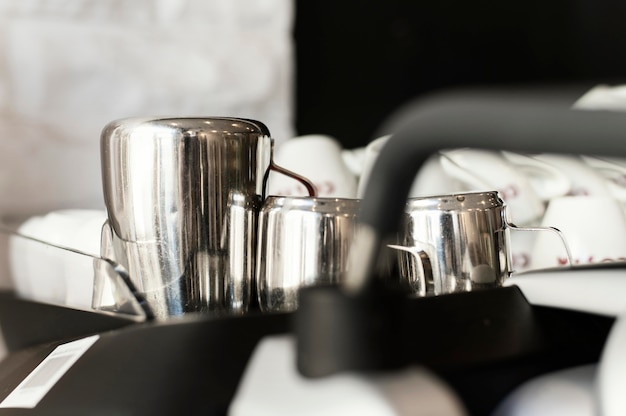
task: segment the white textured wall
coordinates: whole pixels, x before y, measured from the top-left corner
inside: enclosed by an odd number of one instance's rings
[[[0,0],[0,213],[25,217],[59,208],[99,208],[103,206],[100,180],[99,137],[102,126],[114,119],[137,115],[236,116],[256,119],[265,123],[279,142],[293,135],[292,108],[293,79],[292,42],[293,3],[288,0]]]

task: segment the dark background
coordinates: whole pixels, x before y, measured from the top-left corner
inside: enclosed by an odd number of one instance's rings
[[[400,106],[427,93],[462,86],[530,85],[537,87],[571,83],[615,83],[626,79],[626,2],[622,0],[530,0],[526,1],[398,0],[296,0],[295,38],[296,52],[296,127],[298,135],[318,133],[334,136],[347,148],[360,147],[376,137],[378,127]]]

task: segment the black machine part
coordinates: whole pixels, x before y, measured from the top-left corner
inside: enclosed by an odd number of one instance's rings
[[[402,354],[403,332],[430,325],[424,321],[439,320],[434,312],[426,313],[432,304],[439,303],[441,311],[456,309],[456,318],[472,316],[476,309],[471,308],[472,300],[487,294],[470,293],[433,299],[416,299],[398,307],[398,302],[390,301],[396,290],[377,283],[376,266],[384,242],[396,231],[413,179],[424,161],[439,150],[466,147],[536,153],[541,152],[598,155],[626,156],[626,114],[606,111],[573,110],[557,103],[535,98],[461,92],[443,94],[430,98],[417,107],[413,117],[395,132],[382,150],[374,166],[377,175],[373,175],[366,188],[360,220],[365,230],[352,247],[353,264],[359,264],[349,275],[344,288],[330,287],[301,291],[301,305],[306,306],[297,310],[298,366],[304,376],[317,377],[351,369],[375,369],[392,368],[411,361],[423,362],[423,355]],[[543,332],[536,320],[541,314],[531,313],[510,289],[499,288],[492,291],[482,305],[481,313],[492,322],[500,322],[503,326],[493,334],[507,334],[507,325],[516,325],[525,335],[508,339],[516,345],[501,344],[501,354],[513,353],[516,348],[525,355],[531,354],[538,342],[543,344],[539,349],[551,347],[535,331]],[[522,317],[507,323],[491,319],[499,313]],[[474,335],[486,345],[495,339],[480,338],[489,334],[480,329]],[[458,363],[453,356],[448,356],[436,365]],[[449,322],[461,334],[470,334],[453,321]],[[471,361],[469,348],[463,359]]]
[[[377,173],[368,181],[363,198],[363,207],[360,220],[366,230],[358,239],[352,251],[357,260],[354,269],[348,277],[348,287],[357,292],[375,272],[381,247],[384,241],[397,230],[411,184],[423,163],[439,150],[468,147],[480,149],[502,150],[532,153],[554,153],[619,156],[626,156],[626,144],[624,140],[626,117],[623,113],[607,111],[573,110],[562,103],[531,95],[519,96],[476,91],[442,93],[424,100],[414,107],[412,116],[406,119],[381,150],[373,169]]]

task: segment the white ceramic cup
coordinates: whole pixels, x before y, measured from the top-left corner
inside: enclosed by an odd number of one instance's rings
[[[537,233],[533,232],[523,231],[521,232],[515,232],[509,234],[510,242],[509,246],[511,253],[511,267],[514,273],[524,272],[531,268],[533,251]],[[557,242],[556,236],[550,236],[555,238]]]
[[[47,215],[31,217],[19,227],[18,233],[43,241],[39,242],[19,237],[11,237],[9,258],[16,292],[27,299],[82,308],[91,308],[94,272],[93,258],[45,244],[48,243],[85,252],[97,257],[100,250],[100,240],[101,228],[107,218],[104,210],[69,210],[50,211]]]
[[[374,167],[375,162],[378,157],[380,152],[391,136],[392,135],[386,135],[373,140],[365,147],[362,159],[362,167],[360,176],[358,181],[357,194],[357,198],[362,198],[366,188],[369,179],[373,173],[372,171]]]
[[[539,154],[529,155],[507,152],[503,152],[504,156],[529,178],[536,191],[546,203],[564,196],[587,196],[611,198],[611,193],[605,181],[596,171],[585,163],[582,157],[563,154]],[[559,262],[563,264],[568,262],[561,242],[556,239],[554,235],[545,236],[534,233],[516,233],[511,235],[511,247],[513,254],[513,263],[516,271],[525,271],[532,268],[541,267],[547,267],[546,263],[542,263],[542,259],[533,260],[535,256],[542,255],[534,248],[539,237],[542,241],[553,239],[556,249],[562,252]],[[567,182],[567,186],[562,186],[559,190],[559,173]],[[582,261],[580,258],[574,261]]]
[[[317,196],[322,197],[356,198],[357,189],[357,179],[353,172],[346,164],[342,156],[343,148],[337,140],[329,136],[323,135],[304,135],[285,141],[276,148],[273,160],[282,167],[297,173],[311,180],[317,188]],[[269,184],[268,195],[287,196],[309,196],[307,189],[297,181],[272,171]]]
[[[409,195],[410,198],[444,195],[466,192],[467,187],[462,182],[447,174],[441,163],[441,154],[438,153],[427,159],[421,167],[412,185]]]
[[[567,195],[576,196],[595,196],[610,197],[611,193],[607,187],[604,178],[600,175],[592,168],[585,163],[583,159],[579,156],[560,154],[551,154],[545,153],[533,155],[532,158],[536,160],[550,165],[562,172],[570,180],[570,189]]]
[[[475,149],[464,148],[445,151],[441,152],[440,161],[444,171],[450,177],[455,179],[463,184],[466,192],[472,192],[496,190],[508,206],[509,220],[518,225],[538,225],[545,210],[545,204],[534,189],[530,181],[503,156],[501,152]]]
[[[556,166],[531,155],[506,151],[501,151],[502,155],[518,170],[525,175],[538,196],[544,201],[548,201],[553,198],[567,195],[571,189],[571,182],[568,176]]]
[[[349,169],[355,176],[358,179],[361,175],[364,167],[366,147],[359,147],[352,149],[344,149],[341,154],[344,162]]]
[[[604,179],[606,187],[611,195],[617,200],[624,205],[626,205],[626,159],[621,158],[609,157],[582,156],[583,161]]]
[[[550,201],[543,219],[542,225],[554,227],[560,230],[568,244],[572,255],[573,265],[577,265],[626,260],[626,219],[620,206],[612,197],[590,196],[564,196]],[[567,255],[560,241],[554,236],[546,233],[536,236],[531,259],[531,269],[556,267],[568,265]]]
[[[409,198],[446,195],[465,191],[467,189],[460,182],[446,174],[441,165],[438,153],[430,157],[420,168],[412,185],[408,195]],[[362,167],[358,185],[357,197],[363,198],[367,182],[373,173],[374,164],[382,148],[391,136],[382,136],[372,141],[365,147],[362,159]]]
[[[94,262],[93,258],[81,255],[76,255],[72,257],[68,257],[65,263],[66,281],[66,304],[74,307],[85,308],[87,309],[92,307],[92,299],[94,288]],[[106,212],[91,211],[84,213],[81,221],[77,223],[73,236],[70,242],[71,247],[92,255],[98,257],[100,252],[101,240],[101,233],[103,225],[106,221]]]

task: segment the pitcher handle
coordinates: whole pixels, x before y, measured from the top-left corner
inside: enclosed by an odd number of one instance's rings
[[[265,200],[266,196],[267,188],[267,184],[269,177],[270,172],[273,171],[282,174],[295,180],[301,183],[306,189],[310,197],[316,197],[318,193],[317,189],[313,182],[307,178],[303,176],[278,165],[274,161],[274,140],[271,141],[270,160],[269,168],[265,173],[263,180],[263,185],[262,200]]]
[[[274,171],[280,173],[293,179],[299,182],[306,188],[308,193],[310,197],[317,197],[318,193],[317,189],[313,182],[307,178],[301,175],[282,167],[278,165],[272,161],[270,165],[270,171]],[[264,194],[265,192],[265,186],[264,188]]]
[[[402,251],[409,253],[415,257],[415,259],[419,261],[420,269],[421,272],[419,273],[418,277],[420,288],[418,294],[420,296],[425,296],[427,291],[426,288],[426,279],[427,269],[424,264],[425,261],[431,262],[427,253],[418,247],[410,247],[390,244],[386,245],[390,248]],[[429,278],[433,279],[432,269],[430,269]]]
[[[559,238],[565,249],[568,262],[569,266],[573,266],[574,262],[571,250],[564,235],[558,228],[550,226],[534,226],[530,227],[524,226],[518,226],[505,220],[506,225],[510,228],[514,230],[523,231],[547,231],[555,233]]]

